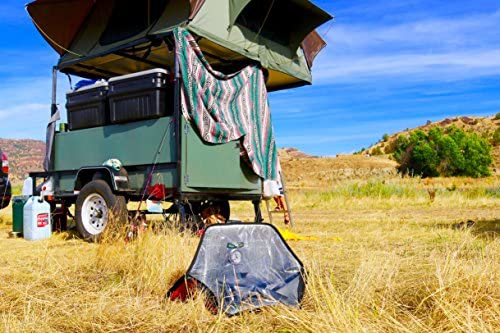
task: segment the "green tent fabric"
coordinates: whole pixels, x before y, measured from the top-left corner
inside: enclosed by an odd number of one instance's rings
[[[250,0],[229,0],[229,20],[230,26],[234,25],[236,21],[236,20],[241,13],[244,8],[252,1]]]
[[[192,35],[186,30],[182,28],[176,28],[174,32],[177,56],[179,61],[182,81],[181,98],[181,108],[186,119],[194,124],[203,140],[210,143],[224,143],[241,139],[243,153],[250,163],[253,170],[256,174],[265,179],[277,180],[277,151],[274,138],[269,106],[265,84],[264,74],[258,65],[251,65],[234,74],[226,75],[213,69],[205,58]]]
[[[184,27],[196,35],[200,46],[213,67],[231,66],[250,61],[256,61],[269,71],[268,89],[277,90],[312,83],[310,65],[299,45],[318,26],[331,19],[330,15],[307,0],[151,0],[145,1],[127,0],[38,0],[28,4],[27,9],[38,29],[45,38],[61,55],[58,67],[63,72],[89,78],[105,78],[158,67],[172,67],[173,57],[162,42],[177,27]]]

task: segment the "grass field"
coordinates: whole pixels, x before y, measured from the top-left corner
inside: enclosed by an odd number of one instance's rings
[[[125,244],[122,239],[96,244],[90,244],[78,239],[71,233],[56,234],[49,240],[34,242],[6,238],[10,227],[10,210],[0,211],[0,331],[17,332],[292,332],[500,332],[500,178],[428,180],[390,177],[383,178],[351,179],[317,178],[313,181],[291,177],[290,185],[295,225],[293,232],[306,236],[317,236],[317,240],[291,241],[290,245],[304,263],[309,274],[306,294],[301,309],[275,307],[230,318],[210,314],[204,307],[202,296],[189,303],[163,301],[163,295],[188,266],[197,246],[199,238],[167,230],[161,234],[146,233],[133,243]],[[233,215],[247,221],[252,218],[250,205],[240,203],[232,205]]]

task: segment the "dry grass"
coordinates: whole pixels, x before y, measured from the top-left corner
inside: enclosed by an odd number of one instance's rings
[[[201,296],[191,303],[175,303],[163,300],[163,296],[174,281],[188,266],[198,243],[196,237],[167,230],[160,234],[146,233],[132,243],[124,244],[123,240],[110,240],[101,244],[90,244],[77,239],[70,233],[55,235],[49,240],[34,242],[7,238],[10,220],[10,210],[0,211],[0,310],[0,331],[13,332],[179,332],[435,332],[500,332],[499,238],[500,226],[500,181],[497,177],[481,180],[457,179],[440,180],[394,179],[336,180],[322,188],[312,181],[303,189],[296,186],[291,191],[295,222],[294,233],[318,236],[320,240],[291,242],[291,246],[304,263],[309,273],[307,292],[301,309],[277,307],[229,318],[211,315],[204,307]],[[245,219],[251,219],[251,204],[233,204],[233,214]],[[473,228],[462,227],[459,222],[475,220]],[[429,199],[428,188],[435,189],[434,202]]]

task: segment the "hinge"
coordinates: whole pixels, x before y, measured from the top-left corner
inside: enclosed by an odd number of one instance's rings
[[[186,123],[185,125],[184,123],[184,133],[187,135],[189,131],[190,127],[190,125]]]
[[[188,184],[190,180],[189,174],[188,176],[187,173],[184,177],[184,180],[185,184]]]

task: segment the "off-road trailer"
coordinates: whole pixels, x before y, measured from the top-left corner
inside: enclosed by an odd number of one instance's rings
[[[52,164],[47,172],[32,172],[28,175],[33,178],[33,194],[38,195],[42,192],[55,209],[57,204],[67,208],[75,203],[75,221],[81,234],[85,237],[92,237],[104,230],[109,209],[113,207],[115,215],[123,217],[127,202],[151,199],[171,202],[173,206],[163,213],[178,213],[183,222],[198,221],[201,210],[208,205],[215,205],[225,219],[229,218],[229,200],[251,201],[254,205],[256,222],[261,221],[260,204],[262,196],[262,181],[240,157],[240,140],[218,145],[205,143],[195,129],[182,115],[180,108],[180,81],[178,65],[176,60],[171,84],[167,84],[167,89],[173,89],[173,99],[163,104],[168,108],[167,115],[153,119],[147,119],[74,130],[56,131],[53,141]],[[118,160],[123,164],[119,170],[102,164],[111,158]],[[53,83],[53,96],[56,96],[57,68],[54,68]],[[57,104],[53,100],[52,116],[56,113]],[[39,186],[41,180],[50,182]]]
[[[67,207],[76,203],[75,218],[78,229],[85,238],[94,238],[104,230],[110,210],[121,218],[125,216],[127,201],[142,201],[148,197],[170,202],[174,205],[163,213],[177,213],[183,221],[196,220],[204,207],[213,206],[227,219],[229,215],[229,200],[251,201],[254,205],[256,222],[261,221],[260,204],[262,197],[262,181],[240,156],[241,149],[239,140],[221,144],[209,144],[202,139],[193,125],[184,118],[180,109],[181,79],[172,31],[177,27],[183,27],[195,35],[204,54],[219,72],[234,73],[251,62],[259,63],[269,73],[267,87],[271,91],[295,87],[312,83],[310,68],[315,56],[326,44],[313,29],[333,18],[308,0],[241,0],[231,1],[209,0],[159,0],[155,1],[109,0],[35,0],[26,7],[40,33],[61,56],[53,71],[51,120],[47,132],[47,148],[44,172],[32,172],[34,194],[43,195],[52,205],[54,216],[66,217]],[[73,126],[70,118],[69,127],[61,126],[59,131],[55,130],[58,113],[56,98],[57,72],[89,79],[112,78],[146,70],[160,68],[166,71],[164,91],[154,116],[132,116],[127,120],[114,121],[107,119],[87,125]],[[120,161],[118,168],[110,159]],[[133,103],[143,103],[140,96]],[[43,178],[43,186],[37,186]]]

